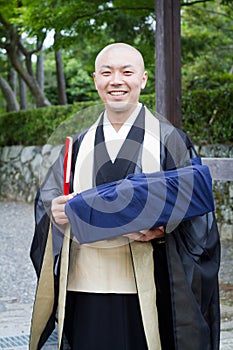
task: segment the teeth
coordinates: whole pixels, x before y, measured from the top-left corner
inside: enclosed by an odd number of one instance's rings
[[[120,96],[125,94],[125,92],[121,91],[114,91],[110,92],[111,95],[116,96]]]

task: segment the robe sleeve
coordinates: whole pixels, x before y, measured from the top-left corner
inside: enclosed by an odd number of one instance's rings
[[[194,217],[187,221],[183,221],[169,234],[165,235],[166,241],[166,253],[168,265],[172,298],[173,314],[173,321],[177,345],[178,348],[198,349],[202,348],[215,350],[219,349],[220,329],[220,317],[218,275],[220,263],[220,241],[219,234],[214,212],[210,212],[204,215]],[[161,123],[161,161],[162,169],[167,170],[185,166],[194,160],[197,155],[194,147],[191,141],[185,133],[180,130],[173,128],[166,123]],[[191,345],[190,339],[193,340]]]
[[[49,229],[50,225],[51,215],[51,205],[52,199],[63,194],[63,156],[64,150],[63,148],[58,158],[49,170],[47,174],[45,179],[39,189],[36,195],[34,206],[35,222],[35,229],[30,251],[30,257],[34,266],[37,276],[39,277],[43,261],[43,258]],[[58,227],[53,224],[53,251],[54,257],[58,254],[61,248],[63,240],[63,236],[62,227]]]
[[[63,181],[64,145],[57,159],[50,168],[36,195],[34,206],[35,224],[35,229],[30,251],[30,257],[34,266],[37,276],[39,277],[42,265],[49,229],[51,222],[51,203],[54,198],[63,194]],[[64,235],[65,227],[60,226],[52,222],[52,233],[53,245],[54,265],[59,260],[58,258],[62,247]],[[72,192],[73,183],[73,176],[76,158],[77,156],[80,144],[87,130],[87,129],[73,137],[74,142],[72,152],[72,160],[71,179],[70,192]]]
[[[51,222],[51,203],[53,199],[63,194],[63,168],[65,147],[63,146],[57,159],[50,168],[36,195],[34,207],[35,219],[35,229],[30,251],[30,256],[38,277],[39,277],[43,261],[44,255],[49,229]],[[57,262],[60,254],[63,242],[65,227],[57,225],[52,221],[52,233],[53,245],[54,265]],[[74,141],[72,151],[71,179],[70,192],[73,192],[73,175],[75,167],[75,163],[80,144],[87,130],[87,129],[80,133],[73,136]],[[56,265],[54,269],[56,274]]]

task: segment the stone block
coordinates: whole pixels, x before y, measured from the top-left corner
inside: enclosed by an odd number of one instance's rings
[[[11,146],[9,150],[8,157],[10,159],[14,159],[19,157],[21,152],[23,148],[23,146],[19,146],[21,145],[17,146]]]
[[[228,224],[225,223],[221,224],[219,228],[220,230],[220,236],[222,240],[232,240],[233,238],[233,224]]]
[[[21,154],[21,162],[24,163],[31,161],[34,157],[37,152],[36,151],[35,147],[33,146],[29,146],[24,148]]]
[[[53,147],[52,145],[48,144],[47,144],[43,146],[41,152],[42,156],[49,154],[50,154]]]
[[[9,159],[8,156],[10,149],[10,147],[6,147],[8,146],[4,147],[3,146],[1,153],[1,162],[2,162],[6,163]]]
[[[41,154],[37,153],[35,157],[32,161],[31,164],[32,176],[34,176],[38,179],[40,176],[42,160],[42,158]]]

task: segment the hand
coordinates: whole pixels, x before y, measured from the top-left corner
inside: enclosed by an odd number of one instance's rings
[[[54,198],[52,201],[51,209],[53,217],[56,223],[62,225],[67,224],[69,221],[65,213],[65,204],[66,204],[68,200],[72,199],[74,197],[75,193],[73,193],[66,196],[64,195]]]
[[[125,235],[127,237],[132,240],[144,242],[147,242],[152,240],[156,238],[160,238],[165,236],[164,231],[164,227],[162,226],[156,228],[147,230],[143,230],[136,233],[132,233]]]

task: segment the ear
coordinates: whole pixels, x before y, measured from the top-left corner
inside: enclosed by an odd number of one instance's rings
[[[141,89],[144,89],[146,85],[148,77],[148,72],[146,71],[144,71],[141,84]]]
[[[96,90],[99,90],[97,89],[96,80],[96,73],[94,71],[93,76],[94,82]]]

